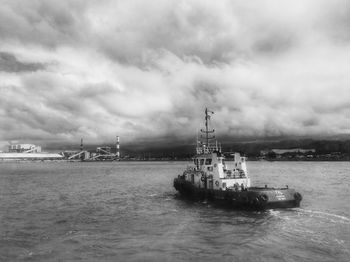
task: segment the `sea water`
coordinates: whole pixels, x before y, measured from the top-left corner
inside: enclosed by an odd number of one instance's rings
[[[186,166],[188,162],[21,162],[11,163],[1,162],[0,167],[0,261],[216,261],[350,261],[350,162],[248,162],[248,168],[253,185],[281,187],[287,185],[298,190],[303,196],[300,208],[261,211],[257,212],[238,211],[216,207],[209,202],[194,202],[182,199],[173,188],[173,180]]]

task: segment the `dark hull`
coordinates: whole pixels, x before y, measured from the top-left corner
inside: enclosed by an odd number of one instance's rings
[[[196,187],[190,182],[180,178],[174,178],[174,188],[183,196],[193,199],[213,201],[231,208],[240,209],[252,209],[256,210],[263,209],[288,208],[299,207],[302,199],[301,195],[293,189],[285,188],[281,188],[251,187],[244,191],[224,190],[219,190],[200,188]]]

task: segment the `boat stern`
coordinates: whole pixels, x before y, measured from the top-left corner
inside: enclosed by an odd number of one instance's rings
[[[302,195],[298,192],[293,189],[285,188],[251,188],[248,190],[252,193],[250,197],[250,203],[256,206],[264,209],[277,208],[288,208],[299,207],[302,199]]]

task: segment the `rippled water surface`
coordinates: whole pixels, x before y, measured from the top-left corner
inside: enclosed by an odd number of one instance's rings
[[[178,197],[172,185],[172,180],[188,164],[184,162],[111,162],[105,163],[37,162],[21,163],[0,163],[0,261],[213,261],[218,258],[222,261],[349,261],[350,253],[350,162],[249,162],[248,167],[253,185],[289,186],[297,189],[303,196],[301,207],[296,209],[272,210],[261,212],[249,212],[229,210],[216,207],[208,203],[186,201]]]

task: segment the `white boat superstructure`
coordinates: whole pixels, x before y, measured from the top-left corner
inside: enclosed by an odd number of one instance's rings
[[[250,186],[250,179],[248,175],[246,163],[246,158],[241,156],[239,152],[233,154],[234,159],[232,167],[228,166],[217,142],[213,145],[210,144],[210,140],[216,137],[208,135],[215,132],[215,130],[209,130],[210,112],[207,108],[205,111],[205,121],[206,129],[200,131],[205,134],[205,142],[197,141],[197,146],[196,150],[197,154],[193,158],[193,164],[187,168],[183,174],[184,178],[192,183],[196,187],[200,188],[225,190],[227,189],[244,190]]]

